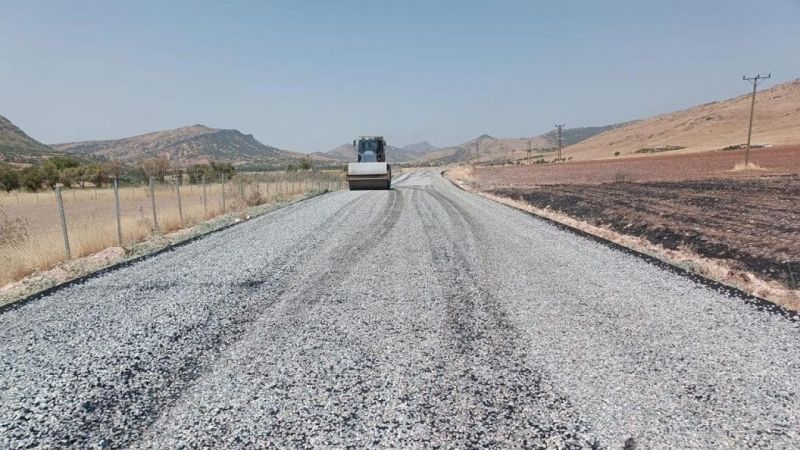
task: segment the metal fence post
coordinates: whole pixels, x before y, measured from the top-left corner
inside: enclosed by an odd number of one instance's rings
[[[114,184],[115,203],[115,207],[117,227],[118,242],[122,247],[123,241],[122,237],[121,222],[120,202],[119,191],[118,180],[115,176],[113,186]]]
[[[63,237],[64,241],[65,252],[67,259],[71,259],[71,252],[69,242],[67,226],[66,219],[60,187],[55,187],[55,194],[60,217]]]
[[[207,207],[206,186],[206,182],[205,175],[203,175],[202,178],[203,198],[204,218],[204,219],[208,219]]]
[[[151,203],[153,217],[154,225],[154,230],[158,233],[160,232],[160,228],[158,223],[156,205],[154,193],[154,185],[155,183],[153,178],[150,178],[149,183],[149,191]]]
[[[184,220],[182,212],[182,207],[180,189],[180,184],[179,180],[175,180],[175,184],[179,214],[181,225],[181,227],[184,227]]]
[[[226,210],[225,193],[225,188],[226,176],[223,172],[222,177],[222,212],[224,215]]]

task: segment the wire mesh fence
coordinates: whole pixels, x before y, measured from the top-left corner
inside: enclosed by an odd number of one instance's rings
[[[340,190],[346,186],[340,172],[295,172],[238,174],[229,179],[223,176],[217,179],[188,183],[186,178],[176,178],[135,185],[120,185],[114,182],[111,186],[84,188],[57,188],[53,191],[0,193],[0,286],[19,279],[36,271],[50,268],[67,259],[89,255],[110,247],[127,247],[156,235],[172,232],[226,214],[246,214],[249,207],[286,201],[315,192]]]

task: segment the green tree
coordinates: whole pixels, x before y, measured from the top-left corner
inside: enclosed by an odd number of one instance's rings
[[[213,176],[217,177],[221,177],[223,174],[229,179],[237,172],[231,163],[224,163],[211,161],[210,166]]]
[[[213,174],[210,166],[205,164],[195,164],[189,167],[188,167],[186,171],[189,177],[189,182],[195,184],[201,183],[205,175],[207,180],[211,180]]]
[[[0,187],[7,192],[11,192],[12,190],[19,189],[21,185],[20,180],[20,173],[13,166],[6,164],[0,164]]]
[[[67,187],[72,187],[76,183],[81,183],[81,187],[83,187],[83,167],[77,166],[79,167],[72,167],[66,168],[62,170],[60,176],[60,180],[63,185]]]
[[[152,178],[158,181],[163,182],[166,176],[169,171],[170,165],[168,160],[163,158],[153,158],[142,161],[139,165],[139,169],[146,180]]]
[[[20,184],[31,192],[36,192],[41,188],[45,181],[45,174],[41,167],[35,166],[31,166],[23,169],[20,174]]]
[[[111,179],[119,179],[123,177],[126,171],[126,167],[125,164],[118,160],[112,160],[103,164],[103,170],[106,175]]]
[[[312,169],[313,165],[311,159],[308,157],[302,157],[300,161],[299,166],[300,170],[302,170],[307,171]]]
[[[83,180],[93,183],[96,187],[102,187],[105,183],[109,181],[109,178],[104,165],[99,163],[92,163],[84,167],[83,174]]]
[[[44,178],[44,184],[50,188],[50,189],[54,189],[56,185],[60,180],[60,172],[57,166],[52,162],[48,160],[42,166],[42,171]]]
[[[52,156],[46,161],[53,164],[59,171],[63,171],[64,169],[77,167],[81,164],[72,157],[63,155]]]

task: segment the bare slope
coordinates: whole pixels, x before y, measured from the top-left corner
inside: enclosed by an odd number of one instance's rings
[[[727,100],[709,103],[631,123],[619,128],[605,132],[565,149],[564,155],[583,160],[614,157],[615,152],[625,155],[645,155],[655,151],[695,152],[718,149],[742,144],[746,141],[750,102],[750,94]],[[760,91],[757,96],[753,136],[753,143],[757,145],[779,145],[800,143],[800,79]]]
[[[557,132],[554,130],[547,133],[532,137],[514,138],[498,138],[485,134],[471,140],[458,145],[440,149],[422,156],[413,162],[423,165],[436,165],[467,162],[476,163],[493,164],[514,163],[527,157],[529,142],[533,157],[540,154],[553,152],[557,145]],[[626,124],[614,124],[612,125],[564,129],[562,135],[562,145],[567,146],[589,138],[605,131],[619,127]]]
[[[530,139],[532,149],[539,151],[551,147],[551,142],[542,135],[530,138],[498,138],[485,134],[464,143],[454,146],[444,148],[429,154],[415,162],[426,165],[436,165],[467,162],[480,163],[499,163],[525,157],[528,146],[528,140]]]
[[[294,161],[304,156],[300,154],[287,151],[263,144],[253,137],[232,129],[215,129],[200,124],[176,129],[154,132],[132,137],[114,140],[92,141],[59,144],[53,145],[56,149],[79,155],[89,155],[134,162],[143,159],[157,157],[166,158],[178,164],[187,164],[214,160],[238,163],[251,162],[262,162],[283,163]]]
[[[0,161],[4,161],[20,163],[30,163],[38,161],[47,156],[59,153],[52,148],[37,141],[29,136],[5,117],[0,116]]]

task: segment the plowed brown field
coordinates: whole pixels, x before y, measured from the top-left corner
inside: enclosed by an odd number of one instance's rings
[[[706,178],[749,178],[770,175],[800,173],[800,145],[794,146],[752,149],[750,161],[762,169],[756,170],[734,170],[738,164],[742,165],[744,158],[744,150],[672,155],[658,155],[610,160],[585,161],[554,164],[536,164],[524,166],[475,167],[475,173],[482,186],[526,186],[548,184],[589,184],[622,181],[671,181]]]

